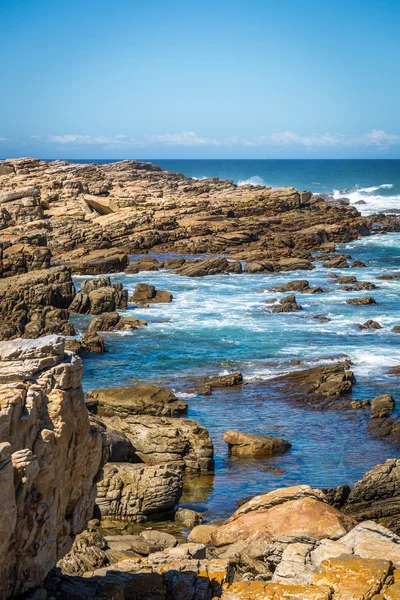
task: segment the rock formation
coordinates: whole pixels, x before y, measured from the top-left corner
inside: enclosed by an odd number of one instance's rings
[[[65,351],[63,337],[48,336],[35,340],[18,340],[0,343],[0,491],[2,510],[0,514],[0,576],[3,590],[7,598],[20,593],[42,582],[47,573],[70,548],[75,536],[84,528],[92,514],[96,493],[96,484],[100,476],[103,457],[102,435],[97,427],[90,424],[81,386],[82,362],[76,355]]]

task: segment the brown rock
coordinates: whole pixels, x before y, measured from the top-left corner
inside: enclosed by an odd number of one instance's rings
[[[368,296],[364,297],[354,298],[346,300],[347,305],[348,304],[355,305],[371,305],[376,304],[376,303],[375,299],[371,296]]]
[[[224,433],[223,439],[228,444],[229,452],[235,456],[244,457],[252,457],[257,458],[266,457],[270,457],[287,452],[291,448],[291,444],[285,440],[280,438],[275,438],[263,435],[257,435],[230,430]]]
[[[99,331],[103,332],[108,331],[133,330],[147,325],[146,321],[137,319],[133,317],[124,317],[116,313],[104,313],[104,314],[94,317],[90,323],[87,332],[90,335],[97,333]]]
[[[171,293],[167,291],[161,290],[156,290],[154,286],[142,283],[138,283],[132,296],[131,300],[137,304],[141,305],[145,305],[155,303],[169,303],[172,301],[173,297]]]
[[[283,313],[297,311],[302,310],[302,306],[296,302],[296,297],[293,295],[289,295],[280,300],[277,305],[272,308],[272,313]]]
[[[394,410],[395,404],[392,394],[384,394],[380,396],[375,398],[371,402],[371,418],[374,419],[379,418],[379,419],[388,417]]]

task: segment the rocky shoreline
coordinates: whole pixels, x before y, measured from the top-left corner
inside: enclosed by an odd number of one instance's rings
[[[240,275],[313,270],[317,259],[328,269],[361,268],[366,265],[336,251],[335,245],[377,232],[396,231],[398,217],[362,217],[355,208],[289,188],[240,187],[217,179],[195,181],[147,163],[128,161],[106,165],[84,165],[26,159],[0,161],[0,479],[0,562],[1,598],[25,597],[33,600],[90,598],[190,600],[274,598],[335,599],[400,599],[400,459],[393,458],[369,471],[351,490],[347,485],[321,490],[303,484],[279,489],[248,499],[225,523],[203,523],[201,513],[178,507],[186,481],[214,471],[214,448],[206,427],[186,416],[187,404],[166,388],[156,385],[105,387],[83,394],[81,354],[105,352],[104,332],[146,329],[147,321],[123,314],[129,303],[142,308],[175,301],[171,292],[138,282],[131,298],[121,284],[113,284],[108,275],[116,272],[137,273],[167,269],[181,277],[205,277],[217,274]],[[368,434],[387,440],[396,452],[400,444],[400,422],[393,413],[396,401],[386,393],[365,404],[350,397],[355,380],[350,361],[295,371],[268,381],[268,389],[304,410],[365,410],[369,416]],[[231,430],[227,421],[224,441],[234,457],[266,458],[290,451],[291,440]],[[324,291],[299,278],[269,291],[288,294],[266,309],[276,314],[303,310],[293,292],[320,294]],[[213,390],[243,385],[241,373],[198,379],[196,394],[211,395]],[[375,289],[351,276],[336,279],[348,292]],[[77,338],[70,314],[91,316],[87,331]],[[346,300],[351,304],[374,305],[373,296]],[[358,327],[376,330],[381,325],[370,319]],[[72,275],[87,275],[76,292]],[[149,251],[170,256],[167,260],[146,255]]]

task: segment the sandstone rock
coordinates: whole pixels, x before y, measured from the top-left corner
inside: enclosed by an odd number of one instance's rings
[[[319,585],[296,585],[276,583],[267,583],[260,581],[252,581],[254,582],[242,581],[226,586],[220,600],[332,600],[331,587]]]
[[[294,291],[303,292],[310,289],[308,280],[294,280],[288,283],[275,287],[269,288],[268,291],[275,292],[287,292]]]
[[[297,542],[287,546],[283,552],[281,561],[277,566],[272,578],[272,582],[281,582],[287,584],[309,584],[314,576],[315,568],[310,559],[310,553],[313,548],[313,544]]]
[[[354,276],[341,276],[343,277],[338,277],[335,279],[335,283],[343,285],[357,283],[357,278]]]
[[[378,465],[366,473],[361,480],[355,484],[347,500],[342,509],[345,513],[350,515],[358,521],[371,520],[376,520],[381,524],[400,535],[400,459],[389,459],[385,463]]]
[[[366,267],[366,263],[362,262],[364,261],[356,260],[351,264],[351,268],[362,268]]]
[[[293,295],[289,295],[280,300],[277,305],[272,308],[272,313],[282,313],[291,312],[295,311],[302,310],[302,306],[296,302],[296,297]]]
[[[142,522],[161,514],[169,514],[178,503],[182,492],[182,478],[180,470],[174,465],[170,464],[151,466],[139,464],[121,463],[107,463],[104,468],[104,477],[98,484],[96,503],[98,514],[102,519],[117,520],[132,522]]]
[[[395,404],[392,394],[384,394],[375,398],[371,402],[371,419],[379,418],[379,419],[388,417],[394,410]]]
[[[226,375],[216,376],[209,379],[204,383],[212,389],[220,389],[228,387],[235,387],[243,383],[243,375],[239,372],[233,372],[235,373],[230,373]]]
[[[228,444],[229,452],[235,456],[244,457],[252,457],[257,458],[266,457],[270,457],[287,452],[291,448],[291,444],[285,440],[280,438],[274,438],[269,436],[246,433],[231,430],[224,433],[223,439]]]
[[[58,568],[65,574],[69,574],[74,575],[83,573],[107,566],[110,564],[106,551],[108,547],[107,540],[94,529],[90,528],[77,535],[70,551],[57,564]]]
[[[358,282],[352,285],[342,286],[340,289],[347,291],[357,291],[368,290],[377,289],[378,286],[370,282],[362,281],[364,282]]]
[[[66,263],[74,273],[81,275],[97,275],[102,274],[123,272],[127,266],[129,261],[126,254],[116,252],[115,250],[95,250],[87,254],[76,259],[67,260]]]
[[[104,339],[96,333],[91,334],[84,334],[82,337],[82,346],[84,350],[89,353],[102,353],[106,352],[105,347]]]
[[[178,508],[175,514],[175,521],[180,523],[185,527],[192,529],[199,525],[203,522],[203,518],[201,513],[195,511],[190,509],[184,508]],[[189,541],[194,541],[193,539]]]
[[[229,519],[226,523],[218,528],[211,536],[211,543],[218,547],[239,542],[244,542],[251,556],[251,546],[259,544],[265,545],[283,537],[288,541],[296,542],[302,539],[320,540],[325,538],[338,539],[355,526],[355,521],[327,504],[311,497],[304,497],[299,499],[289,500],[281,504],[277,504],[267,509],[262,509],[240,514],[234,518]]]
[[[93,196],[88,194],[84,195],[83,199],[86,204],[97,213],[101,215],[104,215],[117,212],[118,211],[118,207],[113,201],[106,197]]]
[[[325,268],[332,268],[336,269],[345,268],[349,268],[349,265],[346,259],[343,255],[338,255],[326,261],[321,265]]]
[[[175,416],[186,413],[188,408],[186,403],[178,398],[171,392],[167,389],[151,385],[145,386],[134,386],[114,388],[102,388],[89,391],[86,396],[86,401],[89,408],[101,417],[118,416],[122,418],[131,415],[144,415]]]
[[[65,353],[63,338],[51,336],[37,340],[19,340],[1,344],[0,379],[1,412],[0,437],[0,493],[3,510],[0,514],[0,569],[3,591],[7,598],[19,594],[42,582],[47,573],[70,548],[76,535],[84,528],[92,513],[96,488],[103,460],[102,437],[99,430],[90,426],[81,387],[82,363],[76,355]]]
[[[371,296],[368,296],[364,297],[354,298],[346,300],[347,305],[348,304],[355,305],[371,305],[376,304],[376,303],[375,299]]]
[[[82,314],[87,314],[98,315],[105,312],[113,312],[119,309],[123,310],[127,308],[128,296],[127,290],[123,290],[122,284],[111,284],[110,277],[105,278],[101,278],[86,280],[82,283],[81,290],[76,295],[69,308],[70,312]]]
[[[146,321],[137,319],[133,317],[125,317],[113,312],[114,313],[107,313],[94,317],[90,323],[87,332],[88,335],[92,335],[98,332],[129,330],[133,330],[147,325]]]
[[[129,264],[127,268],[125,269],[125,273],[130,274],[134,274],[143,271],[157,271],[161,268],[161,264],[156,258],[145,257],[138,260],[136,260]]]
[[[142,283],[138,283],[132,296],[131,301],[139,305],[146,305],[156,303],[169,303],[172,301],[173,297],[171,293],[164,290],[156,290],[154,286]]]
[[[206,524],[198,525],[192,529],[188,537],[188,542],[194,542],[204,544],[209,544],[210,540],[212,534],[216,531],[217,527],[213,525]]]
[[[211,258],[211,259],[187,261],[184,265],[174,270],[177,274],[192,277],[198,277],[218,274],[235,273],[240,273],[242,270],[241,265],[239,261],[234,262],[230,262],[225,258]]]
[[[396,273],[392,274],[386,274],[377,276],[376,278],[380,280],[393,280],[400,279],[400,273]]]
[[[207,430],[194,420],[183,418],[175,418],[130,415],[123,418],[117,417],[102,417],[106,426],[122,432],[127,436],[135,449],[137,456],[146,464],[153,465],[164,463],[173,463],[184,469],[191,471],[202,471],[207,472],[213,470],[214,465],[213,454],[213,446]]]
[[[40,270],[0,280],[0,309],[1,313],[0,326],[0,339],[12,339],[18,337],[32,337],[36,338],[46,334],[59,333],[67,335],[74,335],[73,326],[68,321],[68,314],[67,309],[74,297],[74,286],[72,282],[70,270],[65,267],[56,267]]]

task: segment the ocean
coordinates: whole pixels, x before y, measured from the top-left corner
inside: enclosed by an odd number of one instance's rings
[[[327,275],[331,272],[318,263],[314,271],[281,274],[221,275],[195,279],[178,276],[167,271],[139,273],[135,275],[114,274],[111,281],[123,283],[131,293],[138,282],[149,283],[173,293],[172,304],[153,305],[147,309],[130,306],[125,314],[148,320],[149,326],[140,330],[105,335],[109,353],[84,357],[84,389],[150,382],[167,386],[189,404],[189,417],[197,420],[209,429],[215,447],[216,473],[192,479],[184,494],[182,505],[203,511],[206,520],[229,517],[240,499],[283,486],[305,483],[318,487],[353,484],[371,467],[398,454],[393,447],[381,440],[373,440],[367,433],[368,411],[312,411],[290,405],[284,398],[270,392],[268,381],[274,375],[350,357],[357,382],[353,391],[354,400],[371,399],[383,393],[392,393],[397,402],[396,413],[400,413],[398,377],[389,374],[390,367],[400,365],[400,335],[391,330],[400,323],[400,280],[381,281],[376,276],[400,271],[400,234],[371,235],[337,248],[365,262],[368,267],[360,269],[335,269],[337,275],[355,275],[359,281],[372,281],[379,287],[371,292],[345,292]],[[367,203],[356,206],[364,213],[400,208],[400,161],[199,161],[153,160],[159,166],[198,178],[219,176],[241,182],[278,186],[285,185],[348,197],[353,204],[361,200]],[[228,428],[285,438],[293,444],[290,452],[267,461],[231,458],[221,437]],[[314,295],[295,293],[304,310],[296,313],[276,314],[269,313],[266,302],[281,296],[267,289],[294,279],[309,279],[310,285],[323,287],[325,293]],[[241,370],[245,384],[238,388],[216,391],[209,397],[198,396],[188,390],[196,378]],[[348,297],[372,295],[378,304],[370,306],[351,306],[345,303]],[[360,330],[356,325],[372,318],[383,326],[378,330]],[[314,315],[328,316],[328,322],[315,321]],[[79,315],[77,326],[82,329],[87,319]],[[75,277],[78,287],[83,278]]]

